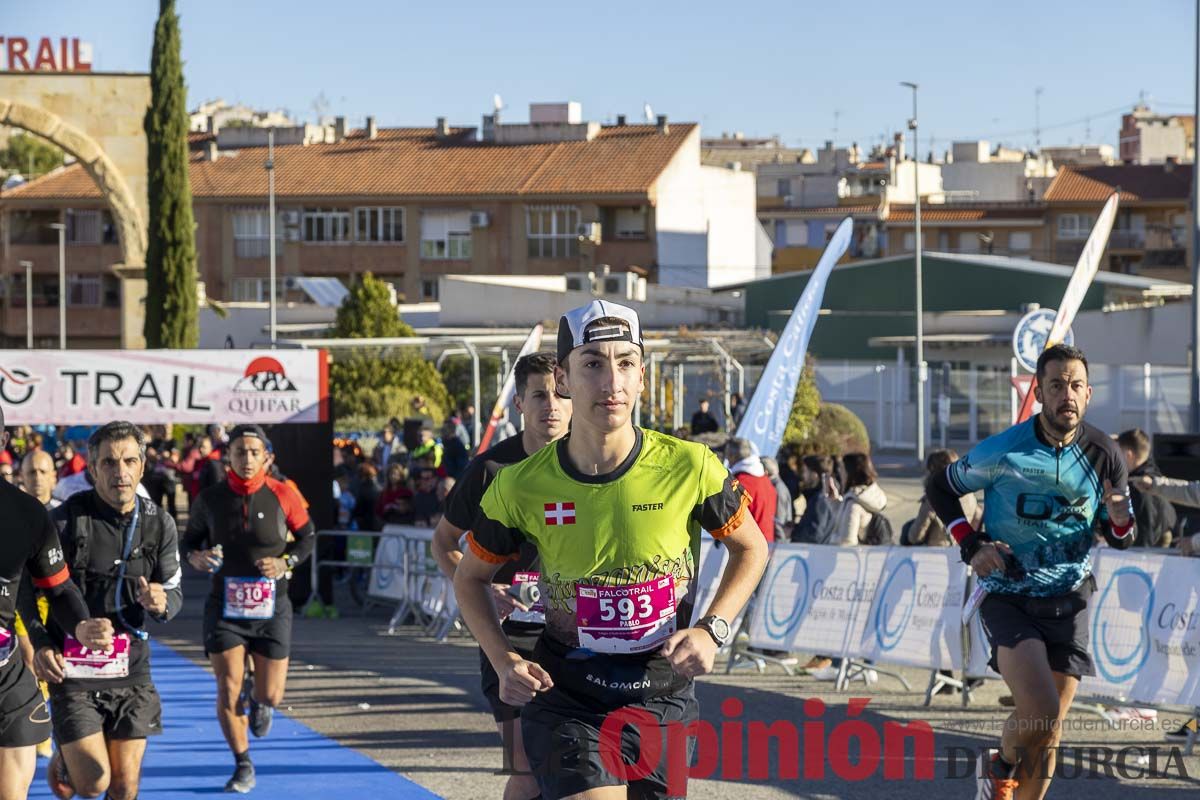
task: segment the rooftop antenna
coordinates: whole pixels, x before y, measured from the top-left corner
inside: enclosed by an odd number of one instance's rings
[[[1035,127],[1034,131],[1035,137],[1035,148],[1039,153],[1041,149],[1040,130],[1040,99],[1044,90],[1043,87],[1035,87]]]

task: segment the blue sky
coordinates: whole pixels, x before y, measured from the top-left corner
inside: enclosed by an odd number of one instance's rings
[[[437,116],[476,126],[499,92],[511,121],[525,120],[530,101],[580,100],[586,118],[604,121],[622,113],[640,119],[644,102],[675,120],[700,122],[707,136],[738,129],[749,135],[780,135],[787,143],[814,147],[829,138],[868,145],[905,124],[912,97],[897,81],[920,82],[922,149],[945,149],[951,140],[980,137],[1017,146],[1033,146],[1036,87],[1041,87],[1042,144],[1116,143],[1120,113],[1143,93],[1161,111],[1189,113],[1193,95],[1194,4],[1188,0],[1013,0],[1007,4],[944,0],[840,2],[613,0],[599,3],[360,0],[349,2],[298,0],[179,0],[190,102],[218,96],[260,107],[284,108],[300,118],[315,119],[314,101],[324,96],[328,114],[344,114],[354,126],[373,113],[382,125],[432,125]],[[96,70],[146,71],[158,3],[153,0],[0,0],[0,36],[78,36],[93,43]]]

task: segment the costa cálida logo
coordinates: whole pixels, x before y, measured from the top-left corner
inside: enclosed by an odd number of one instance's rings
[[[283,366],[277,359],[267,356],[261,356],[252,360],[233,388],[234,394],[228,404],[228,410],[243,414],[287,412],[296,413],[300,411],[300,402],[294,382],[287,376]]]

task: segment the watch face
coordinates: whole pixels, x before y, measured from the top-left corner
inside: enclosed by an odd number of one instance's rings
[[[711,630],[717,638],[723,641],[727,641],[730,633],[730,627],[728,622],[723,619],[716,618],[710,621]]]

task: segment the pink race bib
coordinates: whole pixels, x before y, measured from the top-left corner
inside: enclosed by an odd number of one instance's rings
[[[676,629],[675,613],[676,609],[674,578],[667,576],[642,583],[624,586],[606,586],[578,584],[576,588],[576,614],[580,647],[587,648],[599,653],[626,654],[647,652],[661,645]]]
[[[510,614],[509,619],[517,622],[539,624],[545,624],[544,603],[539,599],[537,603],[531,606],[529,611],[514,611]],[[540,576],[538,572],[519,572],[514,575],[512,583],[514,589],[527,584],[536,585]]]
[[[14,633],[9,630],[4,628],[0,628],[0,666],[6,665],[11,658],[13,654],[17,649],[17,638]]]
[[[63,648],[63,656],[65,664],[65,673],[68,678],[85,679],[108,679],[128,677],[131,641],[128,634],[120,633],[114,636],[112,650],[107,653],[87,648],[71,635],[66,635]]]
[[[252,620],[269,619],[274,616],[276,582],[270,578],[249,578],[227,577],[225,581],[225,599],[223,616],[227,619],[245,619]]]

